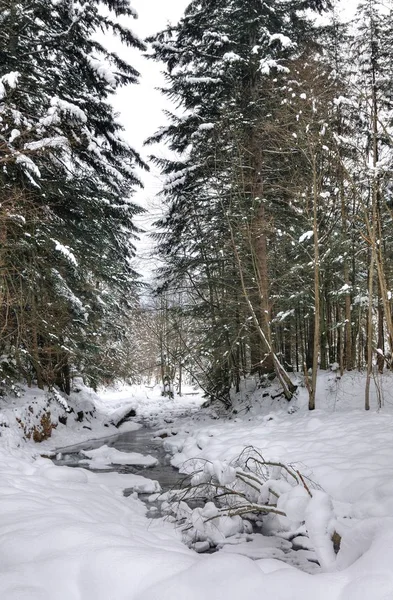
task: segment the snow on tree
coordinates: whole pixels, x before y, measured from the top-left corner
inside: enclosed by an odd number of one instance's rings
[[[23,339],[16,342],[17,354],[21,349],[28,358],[27,370],[32,370],[42,383],[61,378],[59,373],[69,369],[69,357],[77,365],[82,354],[85,371],[101,351],[96,332],[103,314],[111,311],[114,330],[122,308],[133,293],[135,274],[131,266],[134,251],[132,239],[136,232],[132,217],[141,210],[130,201],[133,188],[139,183],[134,170],[135,165],[144,166],[138,154],[122,136],[122,128],[111,104],[111,97],[119,86],[136,83],[138,72],[114,52],[109,51],[98,39],[98,31],[117,36],[125,45],[143,50],[144,45],[130,29],[129,23],[137,15],[126,0],[71,2],[67,0],[39,0],[29,4],[16,0],[4,0],[0,17],[2,34],[0,45],[0,160],[3,195],[26,216],[26,227],[21,226],[14,245],[3,244],[2,261],[9,266],[2,278],[2,290],[11,290],[8,301],[13,319],[7,321],[10,332],[8,348],[13,347],[21,321],[25,321]],[[3,205],[4,240],[10,240],[9,214]]]

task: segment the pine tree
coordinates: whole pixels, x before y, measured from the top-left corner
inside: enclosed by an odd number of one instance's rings
[[[209,312],[216,343],[221,337],[224,343],[218,343],[217,354],[227,358],[220,365],[227,370],[226,388],[240,373],[255,368],[262,371],[281,370],[275,355],[271,327],[271,309],[268,253],[271,242],[273,217],[289,202],[280,183],[294,167],[285,157],[280,166],[276,157],[263,151],[270,142],[270,132],[276,130],[277,108],[285,98],[282,81],[289,72],[291,61],[302,54],[304,45],[309,43],[312,25],[300,12],[306,8],[323,9],[319,3],[277,2],[269,6],[263,3],[228,0],[219,2],[192,2],[178,25],[167,29],[151,40],[155,58],[166,63],[168,87],[164,92],[184,109],[182,117],[172,115],[172,123],[158,132],[151,141],[167,140],[170,148],[180,155],[177,161],[159,161],[168,182],[164,190],[169,210],[160,225],[165,232],[160,246],[167,256],[167,269],[163,275],[169,280],[180,277],[187,271],[194,287],[201,291],[201,279],[205,281],[201,304]],[[241,332],[246,332],[251,347],[242,352],[240,342]],[[233,351],[239,343],[239,353]],[[251,308],[253,322],[249,322]],[[236,358],[243,354],[241,362]]]
[[[387,209],[385,194],[386,183],[390,179],[392,160],[392,138],[390,132],[389,115],[392,109],[389,91],[391,84],[391,48],[388,44],[391,26],[387,17],[387,9],[385,5],[376,0],[367,0],[359,4],[355,20],[354,55],[358,69],[354,76],[355,85],[354,95],[359,105],[361,120],[361,133],[363,142],[359,148],[356,172],[361,183],[358,187],[358,199],[363,215],[363,234],[368,246],[369,275],[368,280],[368,307],[366,327],[367,349],[367,367],[368,375],[366,389],[365,407],[369,409],[369,389],[373,363],[374,347],[377,347],[377,360],[379,372],[383,371],[385,360],[385,341],[387,341],[390,356],[393,348],[393,327],[389,287],[390,274],[385,261],[386,243],[381,243],[386,237],[386,226],[391,220],[391,215]],[[374,335],[374,289],[376,289],[376,307],[377,316],[376,335]]]
[[[98,30],[116,35],[127,45],[143,50],[144,46],[121,21],[136,16],[126,0],[112,0],[75,3],[67,1],[39,0],[33,3],[16,0],[3,0],[1,7],[0,78],[0,153],[2,196],[13,210],[3,209],[2,290],[8,296],[7,315],[3,315],[10,330],[4,353],[17,351],[22,369],[32,369],[41,384],[61,380],[61,372],[69,372],[69,364],[83,363],[87,374],[100,352],[99,336],[95,334],[103,318],[112,323],[115,336],[117,318],[130,295],[135,294],[135,274],[131,266],[134,249],[131,241],[136,232],[132,217],[140,210],[129,200],[137,181],[134,171],[135,164],[143,165],[139,156],[121,136],[121,128],[110,102],[110,97],[119,86],[136,82],[138,74],[134,68],[97,41]],[[13,211],[20,215],[19,234],[14,240]]]

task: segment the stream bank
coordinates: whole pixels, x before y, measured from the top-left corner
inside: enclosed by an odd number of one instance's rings
[[[59,448],[56,452],[56,458],[52,460],[56,465],[64,466],[89,468],[87,464],[80,463],[83,458],[82,452],[97,449],[105,445],[121,452],[128,453],[136,452],[145,455],[150,455],[157,459],[157,465],[146,467],[139,465],[121,465],[113,464],[104,469],[89,469],[96,472],[117,472],[123,474],[133,474],[147,477],[158,481],[163,492],[177,488],[185,478],[170,463],[170,457],[163,448],[162,439],[156,437],[157,431],[151,427],[142,427],[136,430],[117,434],[113,436],[87,441],[64,448]]]
[[[161,488],[161,494],[138,492],[138,496],[148,507],[148,517],[153,518],[164,517],[182,529],[187,526],[179,516],[183,511],[171,510],[171,506],[180,506],[177,499],[170,505],[162,501],[168,492],[182,488],[187,477],[170,464],[171,456],[166,453],[158,430],[149,425],[136,430],[121,433],[104,438],[87,441],[58,450],[54,463],[61,466],[82,467],[95,472],[115,472],[121,474],[131,474],[158,481]],[[320,570],[315,554],[309,544],[308,538],[301,535],[293,536],[293,540],[284,536],[266,535],[260,527],[251,524],[251,529],[231,536],[216,545],[208,542],[197,542],[190,544],[197,552],[213,553],[219,550],[242,554],[256,560],[262,558],[276,558],[309,573],[314,573]],[[152,466],[144,466],[132,464],[112,464],[102,469],[92,468],[82,462],[85,457],[84,452],[98,449],[104,446],[125,453],[136,453],[154,457],[158,462]],[[203,502],[195,502],[187,500],[190,510],[205,506]],[[124,495],[129,496],[134,490],[125,488]],[[184,542],[189,544],[185,537]]]

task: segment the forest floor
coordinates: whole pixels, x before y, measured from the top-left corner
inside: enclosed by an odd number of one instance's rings
[[[70,398],[68,407],[37,390],[22,390],[21,398],[2,398],[0,406],[0,599],[4,600],[222,600],[261,600],[389,600],[393,599],[393,380],[389,375],[380,380],[383,404],[379,409],[375,389],[370,412],[363,411],[363,375],[347,374],[341,379],[331,372],[320,374],[316,411],[308,413],[304,387],[290,404],[276,396],[275,387],[257,389],[250,381],[234,403],[234,411],[224,417],[219,407],[201,408],[202,397],[191,394],[173,400],[160,397],[158,388],[128,387],[101,391],[98,395],[80,385]],[[281,505],[288,517],[271,517],[265,524],[265,535],[236,530],[236,521],[223,521],[213,529],[195,522],[196,511],[190,515],[200,540],[213,540],[220,550],[213,554],[199,554],[185,545],[185,532],[170,519],[153,519],[138,494],[153,494],[160,489],[156,481],[140,475],[115,473],[104,468],[119,460],[146,466],[146,476],[153,457],[138,455],[126,458],[109,447],[85,458],[100,461],[100,472],[56,465],[45,456],[62,447],[138,429],[140,420],[164,438],[162,443],[175,467],[186,473],[209,464],[220,479],[247,445],[257,448],[264,458],[293,465],[312,483],[312,501],[296,488],[282,495]],[[285,539],[286,531],[305,541],[304,521],[309,524],[308,543],[300,546],[298,565]],[[337,555],[325,545],[333,529],[341,535],[341,546]],[[111,423],[133,408],[138,416],[117,428]],[[51,431],[52,437],[38,444],[31,440]],[[312,560],[303,568],[313,554],[318,558],[319,565]],[[123,489],[135,490],[126,498]]]

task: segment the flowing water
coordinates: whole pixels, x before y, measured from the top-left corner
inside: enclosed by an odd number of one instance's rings
[[[159,481],[163,492],[178,487],[184,479],[184,475],[179,474],[179,472],[170,465],[170,456],[166,454],[162,444],[162,440],[158,438],[154,438],[155,432],[152,428],[146,427],[140,429],[123,433],[106,438],[101,438],[98,440],[86,441],[82,443],[64,448],[57,451],[58,458],[54,459],[55,464],[67,466],[89,468],[86,464],[80,464],[80,460],[84,458],[80,453],[83,450],[90,450],[98,448],[104,445],[118,450],[122,452],[136,452],[145,455],[151,455],[157,458],[158,462],[154,467],[147,467],[131,465],[111,465],[100,472],[107,472],[114,471],[120,473],[130,473],[139,475]]]

